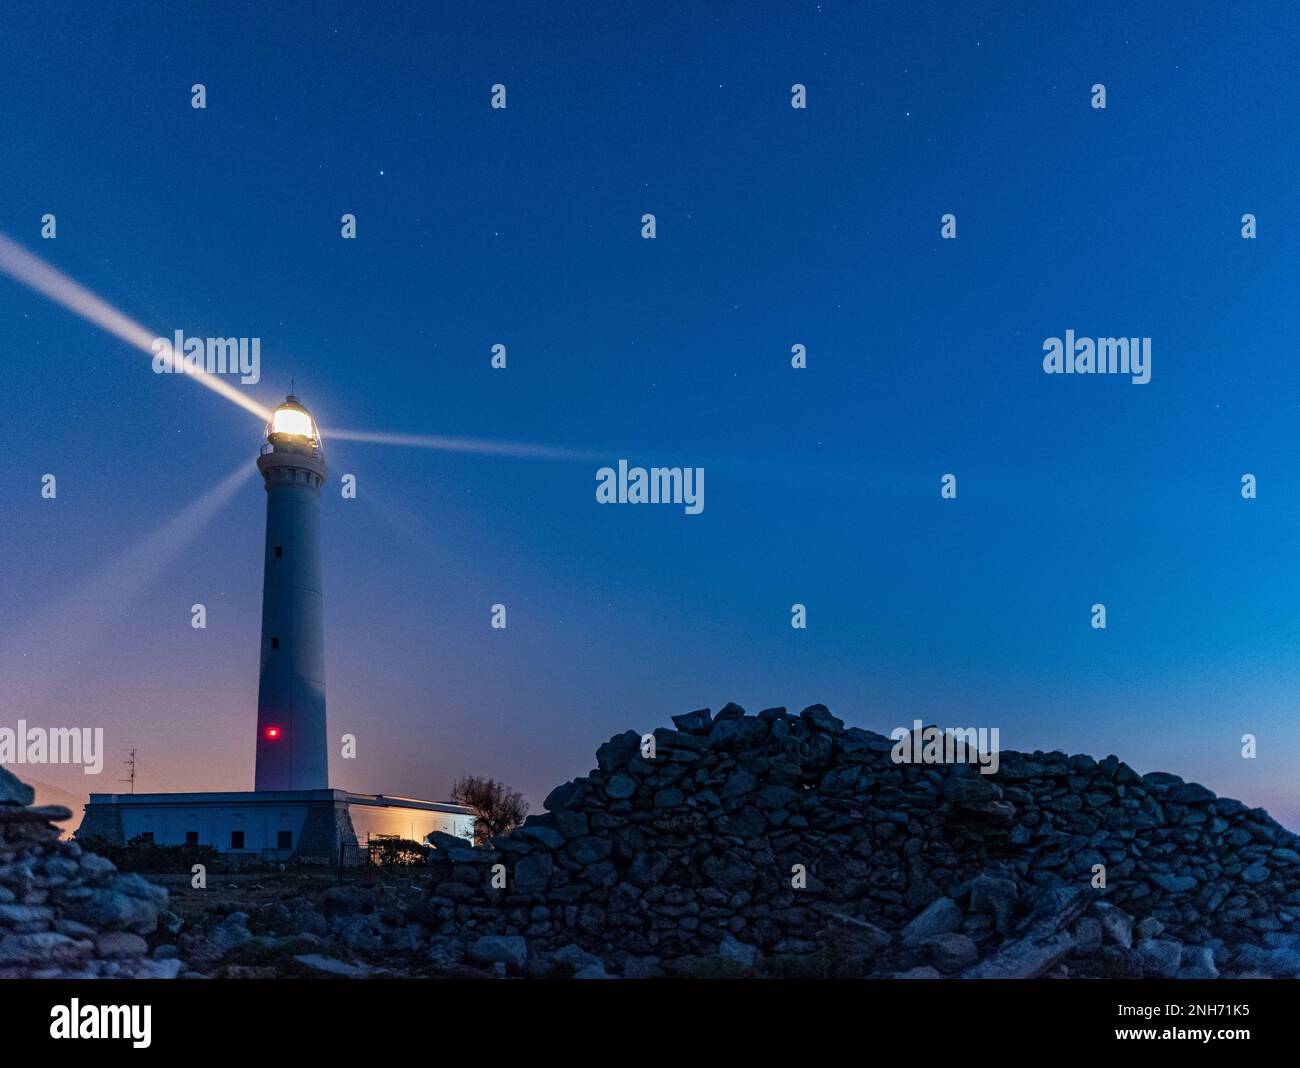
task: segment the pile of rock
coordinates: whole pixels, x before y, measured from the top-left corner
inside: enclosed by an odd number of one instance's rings
[[[773,708],[752,716],[730,704],[715,717],[705,710],[674,718],[675,729],[655,730],[652,745],[630,731],[599,747],[596,770],[551,792],[542,813],[487,849],[435,834],[429,890],[409,880],[319,887],[305,876],[274,901],[220,908],[191,924],[166,911],[167,891],[61,839],[51,822],[70,817],[66,809],[33,806],[33,791],[0,767],[0,977],[371,975],[519,974],[584,978],[746,974],[929,977],[1203,977],[1251,975],[1300,978],[1300,842],[1265,813],[1163,772],[1140,776],[1116,758],[1003,752],[995,775],[966,764],[896,763],[890,738],[845,726],[820,704],[794,716]],[[151,954],[144,938],[164,926]]]
[[[59,806],[33,806],[34,791],[0,766],[0,977],[77,978],[116,977],[175,978],[182,967],[180,959],[150,959],[143,935],[154,932],[168,892],[136,874],[119,874],[107,859],[82,851],[75,842],[61,840],[53,822],[69,819],[72,813]]]
[[[1162,772],[1140,776],[1115,757],[1003,752],[997,773],[983,776],[970,764],[895,763],[890,738],[845,725],[819,704],[795,716],[776,708],[751,716],[730,704],[715,717],[707,709],[672,719],[676,730],[656,729],[650,759],[638,734],[629,731],[599,747],[595,771],[552,791],[541,814],[487,850],[440,838],[430,902],[433,954],[507,972],[643,975],[679,971],[721,957],[735,970],[807,968],[817,974],[1014,976],[1077,975],[1210,977],[1219,974],[1300,975],[1300,850],[1295,836],[1258,810]]]

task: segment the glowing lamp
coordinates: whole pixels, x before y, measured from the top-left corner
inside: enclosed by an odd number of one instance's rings
[[[280,728],[272,726],[265,729],[265,738],[272,740],[279,738],[281,734]]]
[[[317,436],[313,421],[310,415],[302,409],[286,405],[276,408],[272,415],[271,433],[292,435],[311,439]]]

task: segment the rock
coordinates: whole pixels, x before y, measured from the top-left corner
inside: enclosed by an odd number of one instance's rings
[[[760,958],[760,951],[755,947],[736,940],[733,935],[729,933],[724,935],[719,947],[718,954],[725,960],[731,961],[746,969],[752,969],[756,966]]]
[[[838,733],[843,731],[844,727],[843,721],[832,715],[824,704],[814,704],[802,710],[800,714],[800,719],[818,729],[830,733]]]
[[[613,800],[625,799],[632,796],[636,789],[636,782],[628,775],[621,772],[611,777],[606,784],[606,795]]]
[[[643,956],[630,955],[624,959],[622,974],[623,979],[653,979],[662,975],[659,958],[653,955]]]
[[[1161,873],[1156,873],[1147,877],[1154,883],[1162,889],[1170,893],[1182,893],[1195,889],[1198,884],[1198,880],[1190,875],[1183,876]]]
[[[554,867],[554,862],[550,854],[532,854],[522,858],[515,864],[514,879],[514,887],[518,892],[530,894],[539,894],[544,892],[549,884]]]
[[[902,931],[902,945],[912,947],[919,946],[935,936],[956,931],[961,924],[962,912],[953,901],[945,896],[935,900],[905,926]]]
[[[357,964],[349,964],[337,959],[317,954],[298,955],[294,959],[301,964],[313,970],[327,974],[351,978],[363,978],[371,974],[373,970],[368,966]]]
[[[463,848],[467,843],[467,839],[437,831],[433,831],[426,836],[426,840],[435,850],[444,851]]]
[[[156,911],[166,908],[169,895],[165,888],[135,873],[124,873],[117,876],[113,884],[114,888],[118,891],[151,903]]]
[[[330,929],[336,938],[349,948],[355,950],[377,950],[384,947],[383,933],[372,915],[347,915],[337,917],[331,922]]]
[[[1159,920],[1152,916],[1148,916],[1141,919],[1135,927],[1137,937],[1142,940],[1154,939],[1163,932],[1164,926]]]
[[[128,932],[121,931],[102,933],[95,937],[96,954],[102,958],[145,956],[148,949],[145,940],[138,935]]]
[[[116,871],[116,866],[107,858],[94,854],[86,854],[81,857],[79,865],[83,875],[92,877]]]
[[[34,789],[20,780],[0,764],[0,805],[29,806],[33,803],[35,795]]]
[[[530,974],[545,976],[552,974],[557,968],[566,967],[574,974],[584,969],[599,966],[603,971],[604,965],[601,959],[575,943],[568,943],[558,949],[539,956],[529,956],[527,967]]]
[[[641,737],[637,732],[629,730],[612,738],[598,748],[596,754],[598,766],[602,771],[613,771],[625,767],[630,759],[638,753],[641,743]]]
[[[515,832],[515,836],[537,843],[550,850],[557,850],[563,847],[565,839],[562,834],[551,826],[523,826]]]
[[[528,958],[528,947],[524,938],[517,936],[507,936],[489,935],[478,938],[468,946],[466,956],[472,962],[481,965],[504,964],[509,971],[521,972]]]
[[[208,940],[223,954],[239,946],[245,945],[254,939],[247,926],[247,915],[242,912],[234,912],[225,917],[208,932]]]
[[[464,962],[466,956],[464,943],[458,939],[439,939],[431,945],[428,954],[428,959],[434,966],[448,971]]]
[[[1199,804],[1213,801],[1217,798],[1214,793],[1199,783],[1182,783],[1171,788],[1165,795],[1165,801],[1183,804]]]
[[[698,735],[707,734],[712,724],[712,714],[708,708],[685,714],[671,717],[672,722],[677,729],[687,734]]]
[[[64,914],[69,918],[86,924],[97,929],[114,930],[121,929],[145,934],[151,933],[156,929],[158,908],[148,900],[112,889],[95,889],[70,900],[67,894],[64,899]]]
[[[928,940],[927,944],[932,950],[934,966],[944,973],[955,973],[976,963],[979,959],[979,952],[975,942],[967,935],[956,933],[949,933],[936,936]]]
[[[1236,947],[1231,956],[1232,967],[1235,971],[1256,973],[1276,978],[1291,978],[1300,977],[1300,951],[1289,948],[1264,949],[1250,944],[1243,944]]]
[[[719,796],[724,799],[738,797],[753,791],[758,785],[757,776],[752,772],[744,768],[737,768],[728,778],[719,791]]]
[[[584,837],[589,834],[589,821],[586,813],[561,809],[553,814],[555,819],[555,828],[564,838],[569,839]]]
[[[57,963],[73,961],[86,956],[93,948],[91,941],[75,939],[55,932],[34,932],[30,933],[0,935],[0,965],[12,964]]]
[[[569,807],[569,803],[577,791],[577,783],[572,781],[560,785],[554,788],[543,801],[543,807],[548,811],[553,813]]]
[[[1206,946],[1185,946],[1182,951],[1181,964],[1176,978],[1183,979],[1214,979],[1219,977],[1219,972],[1216,966],[1213,950]]]
[[[594,836],[575,840],[569,843],[568,848],[569,854],[575,862],[584,867],[595,864],[609,856],[611,851],[611,845],[607,840]]]
[[[329,887],[320,897],[326,916],[351,915],[370,911],[375,905],[375,893],[365,886],[347,883]],[[464,840],[459,840],[459,848],[464,848],[466,844]]]
[[[135,978],[142,979],[175,980],[185,966],[179,958],[165,958],[163,959],[149,959],[143,960],[133,966]]]
[[[614,977],[607,974],[602,963],[588,965],[576,971],[573,976],[574,979],[584,980],[589,979],[609,979]]]
[[[1076,922],[1074,929],[1075,947],[1071,952],[1075,955],[1089,956],[1100,949],[1103,941],[1103,928],[1100,921],[1091,917],[1083,917]]]
[[[1108,903],[1103,902],[1095,905],[1094,909],[1101,924],[1103,934],[1112,941],[1126,949],[1131,949],[1133,942],[1133,924],[1130,916],[1115,906]]]
[[[1241,874],[1242,880],[1247,883],[1253,885],[1265,882],[1271,877],[1271,872],[1269,868],[1261,863],[1255,863],[1243,870]]]
[[[40,906],[13,904],[0,905],[0,923],[7,926],[26,925],[38,925],[45,928],[50,925],[54,918],[54,913],[52,909],[46,906]]]
[[[198,969],[208,968],[215,964],[222,956],[222,951],[210,942],[205,936],[194,933],[188,933],[181,936],[178,945],[181,956],[186,962]]]
[[[1143,965],[1144,973],[1163,978],[1172,978],[1177,975],[1182,963],[1182,944],[1172,939],[1143,938],[1136,946],[1136,952]]]
[[[1013,880],[981,874],[972,881],[970,887],[970,906],[973,911],[994,915],[997,930],[1004,934],[1010,930],[1010,921],[1018,896],[1016,884]]]
[[[1004,943],[992,956],[961,973],[963,978],[998,979],[1030,979],[1039,977],[1064,959],[1074,945],[1074,936],[1068,932],[1062,931],[1046,936],[1041,940],[1025,938]]]
[[[986,777],[975,774],[961,774],[950,776],[944,783],[944,799],[956,804],[978,804],[998,800],[1001,796],[1001,790]]]

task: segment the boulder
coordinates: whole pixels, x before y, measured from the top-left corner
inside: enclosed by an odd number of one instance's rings
[[[508,971],[521,972],[528,958],[528,947],[524,938],[516,936],[487,935],[478,938],[469,944],[466,953],[467,958],[473,963],[485,966],[501,963],[505,965]]]

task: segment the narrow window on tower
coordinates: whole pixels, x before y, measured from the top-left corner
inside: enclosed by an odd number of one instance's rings
[[[282,557],[282,546],[274,546],[274,555],[277,559]]]
[[[244,849],[244,830],[236,830],[231,832],[231,849]]]
[[[274,651],[279,649],[279,637],[271,637],[271,646]]]
[[[185,831],[185,843],[188,845],[193,845],[198,844],[198,831]]]
[[[282,851],[292,849],[292,831],[288,830],[281,830],[277,832],[277,849]]]

